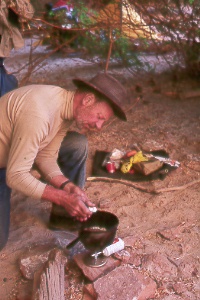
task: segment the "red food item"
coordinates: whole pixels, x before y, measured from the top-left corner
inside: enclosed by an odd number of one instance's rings
[[[136,150],[132,150],[126,153],[126,157],[130,157],[135,155],[137,152]]]
[[[130,174],[134,174],[135,172],[134,168],[133,170],[132,168],[129,172]]]
[[[107,162],[106,164],[106,168],[109,173],[113,173],[117,170],[116,169],[114,162]]]

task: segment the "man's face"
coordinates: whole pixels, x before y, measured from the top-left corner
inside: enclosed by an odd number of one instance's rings
[[[114,114],[112,109],[108,103],[103,101],[99,102],[100,101],[95,101],[94,103],[88,106],[83,105],[77,108],[76,114],[75,118],[77,126],[81,131],[83,133],[89,131],[96,130],[100,130],[105,122],[109,120]]]

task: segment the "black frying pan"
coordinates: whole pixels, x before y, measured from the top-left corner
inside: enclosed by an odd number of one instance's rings
[[[77,238],[68,244],[66,248],[69,249],[73,247],[78,241],[81,241],[87,250],[90,250],[91,252],[98,251],[102,251],[104,248],[112,243],[115,237],[115,236],[119,222],[117,216],[109,212],[103,211],[98,211],[94,213],[93,213],[91,217],[86,221],[82,222],[80,230]]]

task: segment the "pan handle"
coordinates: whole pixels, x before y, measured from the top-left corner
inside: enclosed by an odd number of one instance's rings
[[[66,249],[70,249],[80,240],[79,235],[78,237],[71,241],[66,247]],[[88,207],[90,211],[94,213],[97,212],[97,208],[95,207]]]
[[[71,241],[66,247],[66,249],[71,249],[77,242],[78,244],[79,239],[80,241],[79,235],[78,237]]]

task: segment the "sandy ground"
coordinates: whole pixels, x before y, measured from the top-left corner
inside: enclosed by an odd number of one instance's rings
[[[136,143],[146,150],[164,149],[169,153],[170,157],[180,162],[181,166],[170,174],[163,180],[136,183],[145,188],[164,189],[158,194],[147,193],[122,183],[104,182],[86,182],[86,191],[88,195],[95,203],[116,214],[120,221],[117,235],[125,240],[129,238],[135,239],[135,253],[158,254],[163,254],[176,265],[177,273],[167,275],[164,268],[152,270],[152,277],[159,282],[157,294],[154,299],[172,300],[176,299],[193,300],[200,299],[200,284],[199,277],[200,263],[199,259],[200,241],[200,219],[199,215],[200,207],[199,197],[200,163],[200,140],[200,97],[192,98],[182,98],[175,96],[174,91],[183,93],[198,88],[198,82],[186,79],[181,79],[175,82],[168,76],[154,75],[156,76],[134,77],[121,69],[111,69],[112,74],[119,78],[130,91],[132,100],[128,107],[128,123],[114,120],[98,134],[92,133],[88,136],[89,144],[89,152],[87,173],[90,177],[93,158],[96,150],[111,151],[115,148],[122,149],[128,149],[132,144]],[[47,228],[48,219],[51,207],[51,203],[29,198],[13,190],[11,203],[12,207],[10,232],[8,244],[0,253],[0,300],[21,300],[18,295],[19,289],[27,289],[31,284],[22,277],[19,266],[20,258],[31,249],[39,247],[44,244],[65,247],[74,237],[73,233],[55,233]],[[72,87],[71,79],[77,76],[92,77],[95,72],[101,70],[102,66],[98,64],[94,66],[88,61],[83,61],[77,58],[68,59],[58,54],[44,63],[30,78],[28,83],[40,83],[55,84],[65,87]],[[9,70],[18,70],[28,59],[28,53],[22,49],[6,61],[6,65]],[[182,283],[182,291],[176,292],[169,287],[172,282]],[[81,290],[75,295],[69,288],[67,299],[81,299]],[[21,81],[27,69],[23,68],[17,76]],[[141,88],[139,93],[135,90],[136,84]],[[137,96],[140,96],[140,101],[136,102]]]

